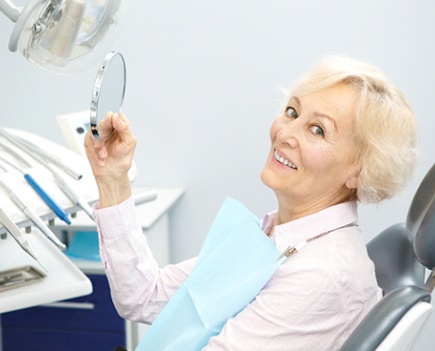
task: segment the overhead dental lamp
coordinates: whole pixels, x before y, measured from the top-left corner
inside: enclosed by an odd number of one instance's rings
[[[75,73],[87,68],[98,62],[106,54],[117,35],[119,31],[126,12],[127,0],[30,0],[22,7],[18,7],[9,0],[0,0],[0,10],[15,23],[9,42],[9,50],[13,52],[20,51],[25,58],[43,68],[53,72],[68,74]]]

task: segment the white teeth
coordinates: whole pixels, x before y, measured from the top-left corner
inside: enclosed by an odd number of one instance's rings
[[[288,160],[281,156],[275,151],[274,154],[274,158],[279,162],[293,169],[297,169],[297,167],[289,161]]]

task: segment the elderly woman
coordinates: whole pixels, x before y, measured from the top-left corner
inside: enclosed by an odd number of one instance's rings
[[[236,315],[228,319],[218,334],[210,338],[203,350],[338,350],[353,330],[382,295],[375,278],[373,263],[369,259],[357,222],[357,202],[376,203],[393,196],[402,189],[412,174],[415,161],[416,124],[413,114],[401,92],[389,83],[379,70],[365,63],[344,57],[332,56],[321,61],[294,85],[283,112],[275,119],[270,129],[271,149],[261,176],[262,182],[276,193],[277,210],[266,215],[260,227],[280,252],[301,242],[306,244],[303,250],[282,264],[253,299]],[[128,174],[136,142],[125,115],[109,114],[99,125],[101,135],[113,134],[104,142],[96,140],[88,133],[85,143],[88,157],[99,188],[100,200],[94,211],[100,238],[102,259],[112,291],[113,300],[120,315],[130,320],[151,323],[194,270],[196,258],[159,269],[136,221]]]

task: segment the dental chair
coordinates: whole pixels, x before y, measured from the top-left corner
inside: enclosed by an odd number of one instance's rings
[[[412,201],[405,223],[396,224],[391,226],[382,232],[367,244],[368,253],[375,265],[375,271],[378,284],[383,290],[384,296],[373,308],[351,335],[342,347],[340,351],[403,351],[412,349],[433,310],[431,303],[431,294],[435,286],[435,163],[422,181]],[[431,272],[426,280],[426,268]]]

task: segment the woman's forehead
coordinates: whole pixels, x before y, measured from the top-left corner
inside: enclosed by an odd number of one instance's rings
[[[344,116],[347,119],[355,116],[358,95],[354,88],[345,84],[340,84],[302,95],[293,94],[289,99],[289,103],[295,104],[301,109],[300,114],[305,111],[310,112],[315,115],[322,115],[330,118],[336,120],[342,119]]]

